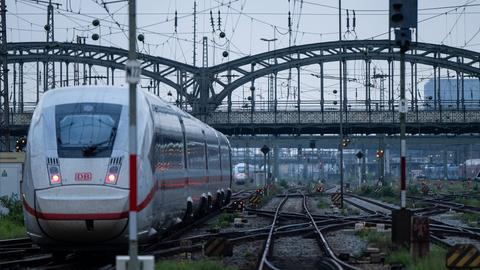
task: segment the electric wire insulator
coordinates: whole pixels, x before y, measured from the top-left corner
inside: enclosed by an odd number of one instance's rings
[[[177,32],[178,22],[177,10],[176,12],[175,10],[174,24],[175,32]]]

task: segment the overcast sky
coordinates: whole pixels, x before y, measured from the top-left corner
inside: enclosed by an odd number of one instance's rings
[[[259,38],[277,38],[276,44],[271,43],[271,49],[287,47],[290,39],[292,45],[338,40],[338,0],[326,0],[290,1],[284,0],[197,0],[197,60],[196,64],[201,67],[202,37],[207,36],[209,44],[209,66],[248,55],[256,54],[267,50],[267,44]],[[143,52],[172,59],[193,65],[193,15],[194,1],[186,0],[137,0],[138,13],[137,17],[138,33],[144,34],[146,43],[139,43],[139,49]],[[74,41],[76,35],[87,36],[87,43],[127,48],[128,19],[126,2],[110,4],[106,8],[96,0],[57,0],[62,5],[55,9],[55,40],[60,41]],[[476,51],[480,51],[480,0],[419,0],[419,41],[454,46]],[[342,35],[346,39],[384,39],[388,37],[388,0],[342,0]],[[46,22],[46,5],[27,0],[7,0],[7,34],[9,42],[45,41],[46,37],[44,26]],[[362,64],[349,64],[348,73],[352,76],[362,76]],[[308,89],[313,89],[319,84],[305,79],[305,96],[309,98]],[[346,27],[346,9],[350,10],[350,33]],[[288,35],[288,12],[291,12],[292,36]],[[94,18],[101,19],[100,27],[94,27],[91,23]],[[100,41],[93,41],[90,37],[95,33],[100,34]],[[431,72],[426,67],[421,70],[422,76],[428,76]],[[210,11],[212,11],[215,31],[212,32]],[[338,73],[332,64],[331,72],[325,71],[334,76]],[[353,10],[355,11],[356,27],[353,33]],[[222,57],[222,51],[229,51],[229,57]],[[219,38],[220,31],[225,32],[226,38]],[[241,100],[243,94],[236,92],[236,98]],[[175,28],[175,12],[177,12],[177,27]],[[333,80],[330,87],[338,87]],[[377,68],[382,69],[382,63]]]

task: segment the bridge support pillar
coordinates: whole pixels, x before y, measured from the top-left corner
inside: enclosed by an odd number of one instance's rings
[[[444,180],[447,180],[448,178],[448,152],[447,150],[443,150],[442,152],[443,156],[443,172]]]
[[[273,178],[274,180],[278,180],[279,176],[279,150],[280,150],[277,144],[275,144],[277,143],[273,144]]]
[[[364,153],[364,157],[361,160],[362,164],[361,165],[361,176],[362,184],[367,184],[367,173],[366,168],[367,170],[366,162],[368,155],[367,150],[368,152],[368,150],[364,148],[366,147],[362,147],[362,152]]]

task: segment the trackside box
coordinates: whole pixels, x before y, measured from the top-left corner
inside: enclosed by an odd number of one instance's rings
[[[9,196],[15,195],[19,200],[19,192],[20,182],[22,179],[22,171],[25,158],[25,154],[21,152],[0,152],[0,196]],[[0,213],[3,214],[5,213],[5,209],[0,206]]]

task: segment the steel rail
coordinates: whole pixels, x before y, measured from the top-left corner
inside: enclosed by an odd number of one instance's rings
[[[270,253],[272,244],[274,240],[273,239],[275,228],[281,209],[285,203],[288,199],[288,192],[286,195],[276,208],[275,213],[273,220],[271,224],[270,230],[268,234],[268,237],[265,243],[260,261],[259,261],[257,269],[260,270],[264,269],[265,266],[269,267],[269,264],[265,263],[268,261],[267,258],[268,254]],[[273,269],[277,269],[275,268],[270,268]]]
[[[407,198],[421,201],[426,202],[431,204],[435,204],[439,206],[447,207],[453,209],[457,211],[468,213],[476,214],[480,214],[480,207],[471,206],[471,205],[464,204],[453,202],[449,202],[444,200],[436,199],[424,198],[412,196],[407,196]]]
[[[310,221],[313,226],[314,227],[317,240],[320,247],[328,257],[332,259],[334,264],[337,268],[338,269],[352,269],[356,270],[360,269],[346,263],[337,258],[335,254],[331,248],[330,247],[327,241],[323,235],[310,211],[309,211],[307,203],[307,197],[305,194],[301,194],[303,195],[303,206],[305,213],[305,215],[309,217]]]

